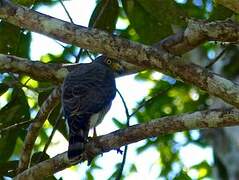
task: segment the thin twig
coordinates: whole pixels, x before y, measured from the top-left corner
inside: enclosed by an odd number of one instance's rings
[[[30,123],[31,121],[32,123],[32,120],[29,120],[25,121],[17,123],[14,124],[4,128],[0,130],[0,134],[2,134],[6,132],[20,127]]]
[[[123,170],[125,165],[127,153],[128,147],[129,146],[125,145],[124,152],[120,168],[119,167],[117,178],[116,176],[116,180],[120,180],[122,176]],[[124,106],[127,119],[126,124],[128,128],[130,124],[130,117],[131,119],[129,112],[126,102],[124,99],[124,98],[118,89],[117,90],[117,91],[119,95]]]
[[[148,104],[155,98],[162,95],[167,92],[169,92],[167,91],[173,87],[171,86],[155,94],[148,99],[147,100],[144,98],[142,103],[130,114],[130,117],[134,116],[137,112],[147,104]]]
[[[63,113],[62,108],[61,108],[56,120],[55,125],[54,123],[53,129],[49,137],[47,142],[44,147],[43,152],[42,154],[38,160],[38,162],[42,161],[43,155],[47,153],[46,152],[50,144],[57,129],[61,121],[61,120]]]
[[[93,23],[91,28],[95,28],[97,24],[97,23],[100,19],[101,18],[106,7],[109,2],[109,0],[108,0],[106,1],[105,2],[105,3],[100,10],[100,11],[94,22],[95,23]],[[79,57],[83,51],[84,49],[81,48],[79,52],[79,53],[76,58],[76,62],[79,62],[80,58]],[[85,51],[88,56],[91,60],[92,61],[94,61],[94,58],[92,58],[88,50],[85,49]]]
[[[80,48],[79,52],[75,58],[75,63],[79,63],[81,57],[84,50],[83,48]]]
[[[123,170],[125,165],[127,153],[128,147],[128,145],[125,145],[124,148],[124,152],[122,160],[120,167],[118,171],[118,174],[116,178],[114,179],[119,180],[122,178]]]
[[[68,47],[62,44],[57,40],[54,40],[55,44],[56,43],[63,48],[67,48]]]
[[[13,81],[6,82],[4,83],[10,87],[18,87],[22,88],[24,87],[30,90],[38,93],[51,90],[52,89],[58,87],[53,85],[51,86],[39,88],[33,88],[29,86],[26,85],[27,83],[31,78],[30,78],[23,84],[14,76],[9,73],[10,75],[10,76],[14,77]]]
[[[86,53],[91,60],[92,61],[94,61],[94,58],[92,58],[88,50],[85,50]]]
[[[127,122],[130,117],[129,111],[125,100],[124,99],[124,98],[118,89],[117,88],[117,93],[118,93],[124,106],[127,119]],[[128,124],[127,123],[127,125],[128,125]]]
[[[23,85],[26,86],[27,86],[27,84],[31,79],[31,77],[29,77]]]
[[[222,56],[223,56],[227,49],[227,47],[225,48],[220,52],[218,56],[207,65],[206,64],[205,68],[209,68],[213,65],[218,61],[219,61]]]
[[[62,1],[63,0],[59,0],[60,3],[64,9],[64,10],[66,13],[70,21],[70,22],[74,24],[73,20],[70,15],[70,14]]]
[[[92,28],[94,28],[101,17],[109,1],[107,1],[101,9],[98,16],[97,17],[95,21],[92,26]],[[64,9],[67,15],[71,22],[71,23],[75,24],[74,23],[70,15],[70,14],[66,8],[63,2],[61,1],[63,0],[59,0],[59,1]],[[85,49],[81,48],[78,54],[75,59],[76,59],[75,62],[76,63],[78,63],[80,60],[80,58],[84,50]],[[85,50],[88,56],[92,61],[94,60],[91,56],[89,52],[86,50]]]
[[[147,104],[149,103],[155,98],[163,94],[168,91],[171,87],[171,86],[165,89],[166,90],[161,91],[158,93],[157,93],[147,100],[144,99],[142,103],[130,114],[129,115],[129,111],[126,103],[122,95],[118,89],[117,90],[118,93],[121,99],[124,106],[126,115],[127,116],[127,120],[126,124],[128,128],[130,124],[130,118],[136,114],[139,110]],[[119,169],[118,174],[116,178],[116,180],[120,180],[122,176],[123,169],[126,161],[127,152],[128,148],[128,147],[126,144],[124,151],[123,157],[120,168]]]

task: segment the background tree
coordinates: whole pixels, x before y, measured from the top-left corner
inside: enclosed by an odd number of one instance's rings
[[[126,125],[120,119],[112,119],[120,130],[91,140],[87,147],[96,155],[145,139],[145,143],[137,146],[137,156],[153,147],[160,155],[158,166],[161,170],[158,175],[163,179],[191,179],[190,170],[195,170],[199,179],[209,178],[220,179],[238,179],[239,174],[238,169],[239,162],[238,149],[238,131],[237,127],[204,130],[200,131],[186,131],[193,129],[224,127],[238,124],[239,87],[236,83],[238,76],[239,65],[236,61],[238,57],[239,25],[236,23],[239,3],[232,1],[225,2],[220,0],[214,2],[210,0],[181,1],[149,0],[104,0],[98,1],[90,19],[89,28],[75,25],[67,10],[71,24],[33,11],[40,6],[52,6],[63,1],[46,0],[42,1],[28,1],[18,0],[15,5],[5,0],[0,0],[0,62],[1,80],[0,89],[1,99],[0,122],[0,171],[1,179],[18,175],[17,179],[29,179],[49,176],[48,179],[56,179],[52,174],[72,165],[67,161],[65,153],[50,158],[46,151],[51,140],[48,132],[53,126],[67,139],[67,133],[59,102],[61,82],[68,72],[78,65],[65,65],[65,63],[78,62],[88,56],[95,57],[98,53],[102,53],[112,58],[121,59],[126,69],[125,75],[138,72],[136,79],[142,81],[151,81],[154,85],[148,95],[142,99],[131,113],[124,101],[127,120]],[[31,31],[35,31],[66,43],[61,54],[50,54],[43,56],[40,61],[30,61]],[[185,169],[179,155],[180,149],[190,143],[204,148],[209,146],[213,147],[213,164],[203,161],[189,169]],[[127,172],[123,173],[127,149],[127,145],[124,150],[123,161],[115,165],[116,170],[109,179],[127,178],[131,173],[138,172],[134,162],[127,162]],[[94,179],[93,171],[100,168],[97,158],[86,172],[87,179]],[[119,19],[128,21],[129,25],[124,29],[116,29],[116,24]],[[136,118],[138,125],[129,127],[129,121],[132,117]],[[178,131],[183,131],[180,135],[185,140],[177,142]],[[159,77],[156,71],[166,74]],[[35,143],[37,136],[41,143]],[[84,157],[81,161],[88,159]]]

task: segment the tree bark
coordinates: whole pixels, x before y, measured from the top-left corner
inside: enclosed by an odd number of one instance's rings
[[[239,125],[239,110],[231,108],[229,109],[217,109],[184,114],[175,116],[164,117],[159,119],[152,120],[149,122],[135,125],[128,128],[123,129],[115,131],[106,135],[96,137],[91,140],[86,146],[86,152],[90,152],[91,156],[90,157],[107,152],[111,150],[119,149],[122,146],[130,144],[147,138],[159,136],[171,133],[194,129],[203,128],[215,128],[229,126]],[[54,157],[48,160],[42,162],[26,170],[17,176],[15,179],[21,180],[36,179],[40,177],[44,177],[49,176],[70,166],[77,163],[87,160],[89,157],[85,155],[77,162],[72,163],[68,161],[67,157],[67,153],[65,152]]]

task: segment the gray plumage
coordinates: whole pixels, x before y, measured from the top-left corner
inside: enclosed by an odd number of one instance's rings
[[[64,115],[67,121],[69,128],[69,138],[68,157],[71,161],[79,158],[84,149],[85,144],[87,141],[89,129],[98,125],[102,120],[104,116],[110,108],[112,101],[115,97],[116,91],[115,79],[113,71],[107,63],[107,57],[101,56],[91,63],[81,65],[77,68],[70,72],[65,79],[62,88],[62,103]]]

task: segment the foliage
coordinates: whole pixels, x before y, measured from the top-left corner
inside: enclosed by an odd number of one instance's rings
[[[153,44],[174,33],[186,27],[186,18],[195,18],[215,20],[230,18],[233,13],[229,10],[219,5],[215,5],[211,0],[185,1],[182,4],[172,0],[168,1],[162,0],[123,0],[119,1],[115,0],[99,0],[90,18],[89,27],[98,28],[111,33],[116,31],[119,36],[146,44]],[[210,105],[209,96],[204,92],[191,85],[178,81],[172,83],[169,77],[165,76],[159,80],[154,77],[155,72],[147,70],[136,75],[136,79],[140,81],[151,81],[154,85],[148,95],[137,104],[141,105],[146,99],[153,97],[152,101],[148,103],[135,114],[138,124],[152,120],[150,119],[189,112],[205,109]],[[0,110],[0,130],[17,123],[33,119],[39,108],[52,90],[53,85],[48,82],[38,82],[33,80],[26,76],[9,73],[4,73],[0,75],[0,93],[1,97]],[[212,165],[205,161],[199,163],[185,170],[184,165],[179,155],[180,148],[190,143],[193,143],[203,148],[208,145],[199,137],[195,139],[191,132],[181,132],[182,136],[185,138],[185,142],[177,142],[176,139],[177,134],[171,134],[164,136],[145,140],[145,143],[137,148],[137,155],[138,155],[150,148],[156,149],[159,154],[159,158],[158,165],[161,170],[158,176],[164,179],[191,179],[189,172],[190,168],[196,170],[199,174],[197,178],[201,179],[212,176]],[[14,175],[22,145],[26,134],[28,124],[0,134],[0,178],[7,177],[11,177]],[[31,33],[26,30],[19,28],[0,20],[0,53],[6,54],[10,54],[22,57],[30,58]],[[194,52],[188,53],[185,59],[190,60],[194,55],[201,56],[199,64],[208,64],[215,56],[210,55],[218,52],[225,47],[221,44],[205,43]],[[234,63],[238,60],[238,48],[232,45],[227,47],[227,59],[223,57],[223,71],[226,76],[231,78],[238,74],[239,67],[238,63]],[[67,44],[61,54],[51,54],[43,55],[41,61],[48,63],[54,63],[71,62],[77,55],[78,48]],[[60,110],[60,105],[54,109],[40,134],[40,143],[36,144],[34,151],[37,158],[48,139],[49,131],[54,125]],[[35,8],[42,6],[51,6],[59,2],[55,0],[40,0],[31,5]],[[92,172],[97,169],[101,168],[95,160],[86,174],[88,179],[94,179]],[[57,131],[67,138],[66,126],[63,117]],[[124,29],[115,29],[117,20],[125,21],[128,20],[130,25]],[[130,171],[122,176],[126,177],[133,173],[137,173],[137,168],[133,162],[128,162]],[[121,120],[113,119],[117,127],[122,128],[126,127]],[[115,178],[120,164],[117,164],[115,171],[109,179]],[[19,0],[18,3],[26,3],[28,5],[34,1],[27,1]],[[174,168],[175,163],[180,167],[176,172]],[[47,154],[44,154],[45,159],[49,158]],[[82,56],[87,56],[86,51]]]

